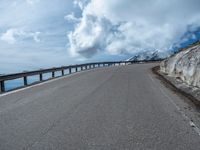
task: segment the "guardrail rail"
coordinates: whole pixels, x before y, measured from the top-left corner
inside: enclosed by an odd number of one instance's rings
[[[74,73],[86,70],[102,67],[117,66],[130,64],[144,62],[142,61],[117,61],[113,62],[101,62],[89,63],[74,65],[65,66],[53,68],[36,70],[37,71],[31,71],[19,73],[5,75],[1,75],[0,78],[0,93],[3,93],[20,88],[21,88],[32,85],[38,83],[46,81],[46,80],[43,79],[43,75],[46,73],[51,73],[51,79],[58,78],[56,77],[55,76],[55,72],[61,72],[61,76],[59,76],[59,77],[68,75]],[[5,81],[16,80],[14,79],[19,79],[22,78],[23,80],[23,85],[12,89],[6,90],[5,85]],[[34,76],[37,75],[39,76],[39,80],[36,82],[29,84],[28,83],[28,77],[33,76]],[[65,74],[65,70],[68,70],[68,74]],[[72,72],[72,69],[75,69],[75,72]]]

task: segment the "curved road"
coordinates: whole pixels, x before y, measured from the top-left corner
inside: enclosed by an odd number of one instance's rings
[[[0,96],[0,150],[20,150],[24,149],[39,150],[134,150],[190,150],[196,150],[200,148],[200,136],[198,133],[198,128],[191,124],[187,116],[182,113],[173,101],[180,98],[164,87],[155,77],[150,70],[155,64],[136,64],[134,65],[96,69],[79,73],[58,79],[39,85],[2,96]]]

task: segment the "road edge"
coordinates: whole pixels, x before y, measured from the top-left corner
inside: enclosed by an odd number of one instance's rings
[[[156,66],[151,69],[151,70],[157,77],[166,87],[170,89],[174,92],[179,96],[182,98],[189,100],[191,103],[192,101],[192,105],[193,103],[195,107],[200,113],[200,101],[191,94],[186,92],[179,88],[169,80],[163,75],[160,72],[159,74],[160,66]]]

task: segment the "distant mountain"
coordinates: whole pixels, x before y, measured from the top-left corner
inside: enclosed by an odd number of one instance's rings
[[[147,51],[138,53],[132,57],[126,60],[129,61],[151,61],[160,60],[170,56],[172,54],[161,52],[156,50],[154,51]]]

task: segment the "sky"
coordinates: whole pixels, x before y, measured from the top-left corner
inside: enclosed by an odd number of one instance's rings
[[[8,73],[25,71],[73,64],[78,64],[86,62],[101,61],[124,60],[139,53],[149,51],[158,51],[160,55],[168,56],[173,51],[180,47],[184,46],[200,38],[200,0],[166,0],[168,1],[159,0],[84,0],[0,0],[0,73]]]

